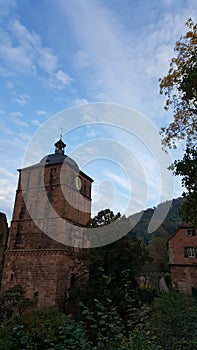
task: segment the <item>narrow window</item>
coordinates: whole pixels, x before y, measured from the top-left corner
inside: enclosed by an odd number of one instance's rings
[[[25,209],[24,206],[21,206],[20,214],[19,215],[19,219],[21,220],[23,218]]]
[[[51,170],[50,168],[50,185],[51,185],[55,182],[56,178],[56,168],[52,168]]]
[[[194,247],[185,247],[184,250],[184,257],[192,258],[196,258],[196,248]]]

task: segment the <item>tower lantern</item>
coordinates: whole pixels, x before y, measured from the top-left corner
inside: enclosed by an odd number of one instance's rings
[[[58,154],[63,154],[64,156],[64,149],[66,146],[66,144],[62,141],[62,137],[60,134],[60,139],[54,144],[55,148],[55,153]]]

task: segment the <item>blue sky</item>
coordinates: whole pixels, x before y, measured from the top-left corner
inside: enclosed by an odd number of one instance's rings
[[[163,111],[164,98],[160,96],[158,79],[167,72],[170,60],[173,56],[175,43],[185,31],[185,22],[190,16],[196,22],[197,6],[196,0],[138,0],[58,0],[54,1],[42,0],[38,1],[28,0],[0,0],[0,90],[0,131],[1,135],[0,198],[0,211],[5,212],[10,220],[12,211],[17,181],[17,169],[23,165],[24,155],[32,139],[56,115],[61,111],[71,109],[74,117],[75,106],[82,106],[83,120],[89,120],[90,124],[65,131],[66,122],[57,124],[49,139],[42,138],[39,157],[51,151],[61,132],[67,145],[66,153],[74,156],[79,163],[81,158],[77,159],[77,150],[82,149],[92,155],[80,165],[95,181],[93,187],[93,209],[95,210],[110,206],[114,211],[120,211],[124,214],[130,195],[127,190],[132,186],[133,202],[140,204],[133,205],[133,212],[149,206],[157,205],[162,200],[181,194],[179,183],[175,183],[175,192],[159,195],[160,186],[158,163],[148,146],[144,148],[134,134],[132,140],[121,128],[92,124],[94,113],[85,109],[85,104],[101,102],[116,104],[129,107],[145,117],[157,129],[171,121],[173,113]],[[102,143],[97,141],[104,138],[119,143],[129,151],[135,149],[134,153],[137,158],[141,174],[145,173],[147,193],[143,199],[137,197],[138,190],[143,188],[143,181],[139,185],[128,173],[125,164],[109,155],[106,160],[103,152],[95,161],[94,156]],[[65,113],[65,118],[70,117]]]

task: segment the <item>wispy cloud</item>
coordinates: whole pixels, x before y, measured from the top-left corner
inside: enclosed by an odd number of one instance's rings
[[[62,70],[58,70],[52,74],[50,74],[50,78],[48,82],[49,85],[53,88],[58,89],[56,90],[61,90],[65,88],[65,86],[69,85],[72,80],[70,76],[63,71]]]
[[[86,88],[91,97],[98,101],[112,101],[130,106],[142,112],[149,110],[149,116],[158,123],[159,119],[158,114],[151,105],[155,104],[159,106],[159,87],[158,78],[163,76],[167,69],[170,59],[174,53],[173,49],[176,41],[185,30],[184,25],[187,18],[197,11],[197,3],[186,1],[184,5],[177,8],[171,0],[165,0],[163,6],[163,10],[159,17],[153,21],[147,21],[146,27],[139,22],[137,28],[132,27],[132,22],[129,29],[125,24],[122,19],[113,12],[113,7],[110,8],[102,2],[96,0],[86,3],[75,0],[66,5],[63,0],[59,0],[58,4],[62,13],[69,18],[74,37],[77,41],[79,49],[76,53],[74,65],[78,64],[80,68],[85,68],[83,78],[86,79]],[[137,6],[139,13],[145,13],[147,7],[147,16],[149,10],[150,4],[139,1]],[[134,6],[130,4],[130,10]]]
[[[10,172],[6,169],[2,168],[0,168],[0,176],[1,180],[5,177],[7,177],[9,179],[13,179],[15,176]]]
[[[17,5],[16,6],[16,1],[14,0],[9,0],[3,1],[5,0],[0,0],[0,18],[6,17],[9,14],[10,10],[11,9],[16,7]]]
[[[47,111],[41,110],[37,110],[36,113],[38,116],[45,116],[49,113]]]
[[[21,127],[27,127],[28,125],[28,123],[21,118],[23,118],[23,114],[22,113],[17,111],[18,112],[11,112],[10,114],[10,118],[12,121],[12,122]]]
[[[7,170],[3,168],[0,168],[0,179],[1,183],[0,192],[0,211],[6,213],[7,216],[9,221],[11,218],[11,210],[13,206],[14,202],[14,196],[16,189],[17,180],[17,176],[13,174]]]
[[[33,125],[40,127],[42,125],[40,121],[36,119],[33,119],[32,122]]]
[[[7,25],[7,27],[1,27],[2,38],[0,46],[1,61],[3,61],[3,65],[1,71],[4,75],[23,74],[30,74],[39,78],[45,82],[48,82],[48,86],[57,89],[62,89],[71,82],[71,78],[66,72],[59,68],[59,64],[58,59],[54,52],[50,48],[43,46],[41,38],[37,33],[29,31],[18,19],[11,19]],[[15,102],[25,102],[20,99],[15,99]]]
[[[88,114],[84,114],[83,117],[83,121],[88,123],[92,123],[96,121],[96,119],[94,115]]]
[[[81,50],[79,50],[76,54],[74,60],[74,64],[75,64],[77,69],[81,69],[81,68],[83,69],[88,67],[89,65],[88,58],[88,54],[85,52]]]
[[[162,119],[166,123],[170,115],[163,117],[158,80],[167,70],[170,58],[174,55],[173,49],[176,41],[185,29],[184,24],[188,17],[197,13],[197,2],[189,0],[182,1],[161,0],[157,8],[157,0],[146,2],[142,0],[135,2],[130,1],[120,2],[93,0],[88,2],[77,0],[68,1],[58,0],[50,5],[51,10],[45,18],[38,17],[34,12],[30,22],[25,12],[28,2],[23,2],[17,7],[17,1],[7,0],[0,0],[1,35],[0,50],[0,72],[5,79],[3,83],[6,89],[1,96],[0,106],[2,110],[0,125],[2,137],[1,148],[1,157],[5,159],[8,169],[19,167],[29,136],[36,127],[40,127],[40,120],[50,116],[50,112],[75,104],[85,104],[91,101],[108,101],[132,107],[148,116],[160,128]],[[159,175],[154,160],[149,156],[142,156],[143,151],[135,142],[127,144],[123,132],[122,139],[141,165],[141,169],[137,169],[132,159],[126,159],[124,163],[133,164],[130,175],[132,184],[133,207],[140,209],[146,201],[147,196],[152,203],[159,195],[161,185]],[[94,137],[99,139],[97,145],[88,145],[81,156],[79,164],[88,163],[89,159],[93,162],[100,154],[95,148],[102,149],[100,137],[109,137],[109,132],[103,127],[102,132],[92,125],[83,130],[76,129],[67,145],[72,149]],[[103,201],[97,198],[100,204],[112,203],[117,209],[119,202],[124,209],[124,202],[128,202],[127,187],[130,186],[125,178],[114,172],[110,168],[104,175],[120,189],[118,203],[115,197],[111,198],[112,192],[106,190],[103,196]],[[82,123],[90,124],[95,122],[94,112],[90,105],[84,111]],[[49,9],[46,1],[28,7],[33,9]],[[98,167],[92,165],[95,181],[99,176],[102,166]],[[51,134],[61,127],[62,123],[50,130]],[[45,151],[44,145],[40,144],[40,154]],[[101,155],[105,158],[107,145]],[[113,136],[113,140],[118,140],[117,134]],[[8,175],[4,174],[6,179],[11,179]],[[33,153],[30,163],[34,161]],[[121,120],[121,114],[117,119]]]
[[[18,111],[14,112],[11,112],[10,114],[12,118],[14,118],[17,117],[15,118],[23,117],[23,113],[22,113]]]
[[[29,95],[27,94],[22,94],[20,95],[19,96],[19,97],[13,99],[13,103],[14,102],[22,106],[25,106],[29,100]]]
[[[74,99],[73,103],[74,101],[74,104],[78,105],[90,103],[89,102],[87,99],[81,98],[82,99],[78,98],[76,99]]]
[[[131,184],[129,179],[125,179],[121,174],[121,176],[116,174],[113,172],[113,173],[108,170],[104,170],[103,172],[105,176],[106,175],[108,179],[110,179],[121,187],[127,190],[128,191],[130,190]]]

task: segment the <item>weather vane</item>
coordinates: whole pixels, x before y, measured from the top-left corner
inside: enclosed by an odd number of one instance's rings
[[[60,138],[62,141],[62,134],[63,130],[61,126],[60,131],[61,129]]]

